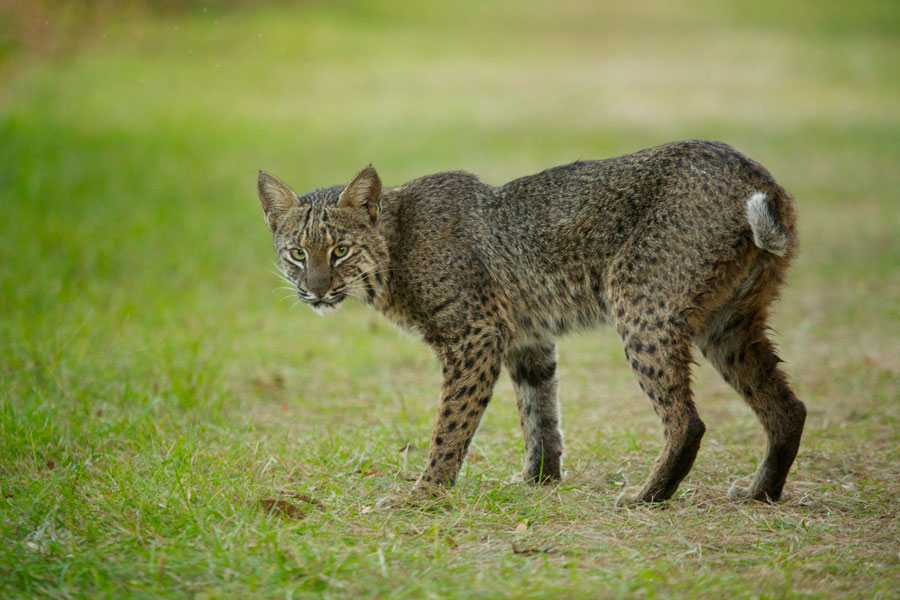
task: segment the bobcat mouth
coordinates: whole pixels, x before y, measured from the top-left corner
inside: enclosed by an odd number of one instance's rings
[[[309,301],[308,299],[307,302],[312,309],[319,314],[324,316],[325,315],[334,314],[346,298],[344,296],[333,298],[325,298]]]

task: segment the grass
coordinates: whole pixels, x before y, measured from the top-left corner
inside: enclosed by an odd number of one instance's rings
[[[318,3],[109,15],[62,52],[38,55],[7,53],[0,103],[0,557],[0,597],[763,597],[898,597],[900,519],[900,170],[900,15],[896,3],[760,2],[744,5],[683,0],[674,4],[464,3]],[[348,306],[328,320],[282,301],[254,188],[258,167],[277,173],[299,190],[341,183],[372,160],[389,186],[437,170],[467,168],[494,184],[562,162],[620,154],[675,138],[722,138],[765,163],[798,200],[803,247],[774,322],[790,375],[810,411],[806,435],[780,505],[732,504],[723,498],[732,479],[752,472],[763,450],[763,433],[748,410],[705,363],[697,369],[697,398],[709,430],[696,464],[677,496],[662,508],[622,510],[612,505],[622,486],[641,480],[660,445],[659,424],[630,374],[613,331],[598,331],[564,340],[560,352],[568,476],[560,487],[535,489],[509,482],[523,455],[509,383],[501,380],[456,489],[445,504],[393,511],[379,508],[378,500],[409,488],[424,461],[440,384],[437,366],[425,347],[361,306]]]

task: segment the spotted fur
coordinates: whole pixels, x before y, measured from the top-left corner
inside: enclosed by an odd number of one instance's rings
[[[799,446],[806,410],[791,390],[766,331],[767,312],[796,248],[794,202],[763,167],[722,143],[690,141],[668,144],[614,159],[571,163],[494,188],[461,171],[430,175],[384,191],[375,169],[367,167],[348,184],[297,196],[274,176],[260,173],[259,193],[282,268],[295,283],[301,300],[321,311],[337,308],[347,296],[354,296],[421,335],[441,360],[444,384],[427,463],[417,487],[425,489],[454,483],[503,364],[513,379],[526,449],[523,479],[537,484],[560,479],[563,449],[557,390],[555,339],[568,332],[607,323],[615,325],[636,378],[662,421],[665,445],[646,482],[623,493],[621,503],[654,502],[670,498],[693,464],[705,427],[697,413],[690,388],[691,345],[696,345],[757,414],[768,435],[768,452],[750,486],[733,490],[733,497],[777,501]]]

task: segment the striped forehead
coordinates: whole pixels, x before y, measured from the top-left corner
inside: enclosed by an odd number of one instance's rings
[[[333,230],[335,225],[332,211],[336,205],[343,186],[336,186],[331,188],[319,189],[299,197],[298,200],[302,206],[308,207],[305,217],[299,229],[299,241],[302,246],[308,248],[326,248],[335,243]]]
[[[333,243],[332,237],[330,231],[328,213],[325,209],[325,203],[312,201],[306,225],[301,232],[303,246],[308,247],[325,247]]]

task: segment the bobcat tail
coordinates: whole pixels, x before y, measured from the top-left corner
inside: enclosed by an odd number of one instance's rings
[[[791,246],[791,236],[787,228],[777,221],[771,210],[766,194],[757,191],[746,202],[746,216],[753,233],[754,242],[759,248],[780,256],[786,255]]]

